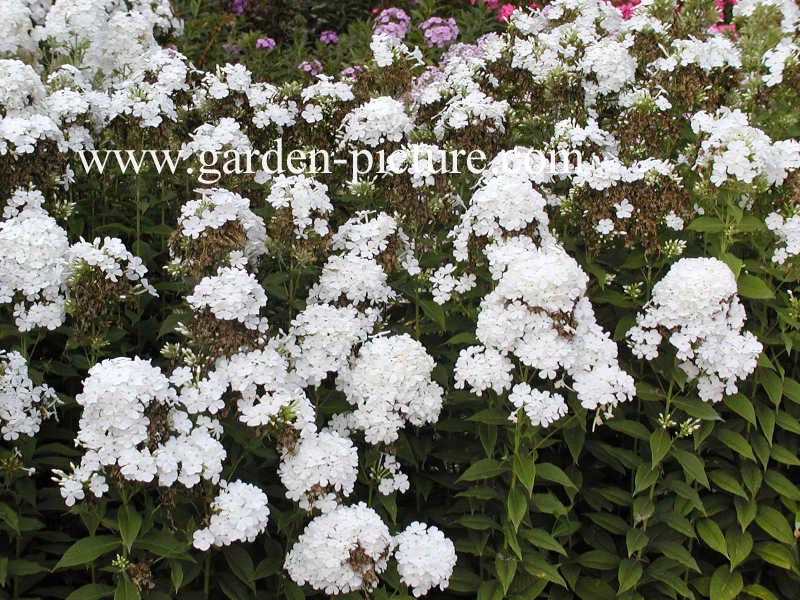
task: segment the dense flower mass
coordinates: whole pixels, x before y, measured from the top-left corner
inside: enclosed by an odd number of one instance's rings
[[[307,583],[313,588],[329,594],[347,593],[352,590],[373,590],[378,581],[378,577],[386,568],[393,541],[388,529],[376,512],[362,502],[352,506],[342,506],[315,518],[310,522],[286,557],[285,567],[293,581],[301,585]]]
[[[456,560],[455,546],[438,528],[418,522],[413,522],[395,538],[396,549],[394,554],[398,564],[398,572],[402,581],[410,587],[414,596],[419,597],[428,593],[430,589],[437,586],[443,590],[448,586]]]
[[[644,312],[637,315],[637,325],[628,332],[634,353],[638,356],[650,359],[657,357],[659,343],[666,337],[675,350],[679,365],[691,380],[696,380],[700,397],[707,401],[720,401],[724,395],[737,393],[737,381],[746,378],[755,368],[762,346],[751,332],[742,332],[746,315],[738,296],[735,276],[726,264],[714,258],[682,259],[674,264],[664,278],[653,287],[652,297]]]

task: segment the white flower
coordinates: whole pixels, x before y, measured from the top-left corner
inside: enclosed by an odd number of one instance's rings
[[[387,141],[394,142],[400,142],[413,130],[413,123],[402,103],[388,96],[383,96],[372,99],[347,114],[342,123],[343,143],[353,143],[358,142],[371,147],[377,146]]]
[[[211,508],[212,513],[208,526],[193,533],[193,546],[201,550],[206,550],[211,546],[225,546],[237,541],[251,542],[265,530],[270,512],[267,504],[268,500],[266,494],[254,485],[237,480],[231,483],[221,482],[219,493],[212,503]]]
[[[437,527],[414,521],[404,531],[395,537],[395,558],[398,564],[398,572],[402,582],[411,587],[414,596],[419,597],[426,594],[433,588],[438,586],[441,591],[446,589],[457,560],[454,544]]]
[[[533,389],[526,383],[520,383],[515,385],[508,399],[516,409],[508,418],[513,422],[517,422],[517,411],[522,408],[533,426],[547,427],[566,414],[568,408],[562,395]]]
[[[737,393],[737,381],[748,376],[755,368],[762,346],[751,332],[742,332],[746,316],[738,297],[735,276],[726,264],[714,258],[690,258],[678,260],[653,288],[652,297],[644,311],[637,316],[637,325],[627,332],[635,356],[649,360],[656,357],[662,337],[666,337],[674,348],[681,367],[691,380],[697,380],[699,396],[704,400],[717,402],[724,395]]]
[[[328,233],[328,224],[324,217],[334,210],[328,194],[328,189],[326,185],[310,177],[304,175],[290,176],[278,175],[272,182],[266,201],[276,209],[290,208],[295,228],[295,233],[298,238],[308,238],[307,228],[311,227],[318,235],[323,236]]]
[[[35,386],[29,376],[28,368],[25,358],[16,351],[8,352],[0,349],[0,432],[5,441],[17,440],[20,435],[32,437],[37,434],[43,418],[55,415],[55,408],[59,401],[54,390],[45,385]]]
[[[314,507],[326,513],[338,506],[340,498],[349,496],[352,492],[355,484],[358,467],[358,452],[351,440],[334,432],[324,430],[318,433],[309,433],[302,436],[294,449],[283,454],[278,471],[279,476],[286,489],[286,497],[299,503],[300,507],[309,511]]]
[[[366,342],[348,368],[341,370],[337,379],[337,387],[345,393],[348,402],[356,408],[351,416],[351,424],[356,428],[364,431],[366,441],[373,444],[381,442],[390,443],[397,439],[399,430],[407,422],[417,426],[437,421],[442,404],[443,389],[431,380],[431,373],[435,364],[422,345],[407,334],[376,337]]]
[[[372,591],[378,582],[378,575],[385,570],[392,545],[392,539],[387,527],[375,511],[362,502],[353,506],[340,506],[312,520],[307,526],[286,557],[284,566],[292,580],[299,585],[308,584],[315,589],[330,595],[359,590]]]
[[[249,329],[264,331],[266,327],[266,318],[259,318],[260,311],[267,303],[267,297],[265,291],[253,275],[240,268],[220,267],[216,275],[204,277],[195,287],[193,293],[185,298],[190,306],[196,310],[208,309],[217,318],[221,320],[235,320],[240,322]]]
[[[772,212],[765,220],[766,226],[776,235],[783,246],[776,248],[771,261],[782,265],[788,257],[800,254],[800,215],[793,215],[786,219],[778,213]]]

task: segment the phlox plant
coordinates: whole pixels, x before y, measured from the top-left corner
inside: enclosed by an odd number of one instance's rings
[[[800,369],[797,364],[800,261],[800,9],[793,0],[742,0],[733,6],[701,0],[644,0],[619,7],[603,0],[556,0],[541,7],[433,2],[382,7],[361,20],[341,21],[334,5],[320,5],[317,25],[288,26],[267,3],[231,2],[215,12],[198,3],[128,0],[0,1],[0,559],[0,598],[285,598],[626,600],[796,598],[800,575],[797,540],[800,536]],[[206,154],[275,150],[279,140],[285,152],[381,153],[397,170],[356,176],[347,163],[326,170],[226,172],[213,184],[197,179]],[[87,168],[80,151],[174,150],[180,167]],[[487,159],[482,169],[445,172],[434,155],[479,149]],[[553,171],[529,159],[533,151],[579,155],[571,169]]]

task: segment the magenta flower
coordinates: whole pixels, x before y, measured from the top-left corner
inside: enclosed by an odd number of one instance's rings
[[[517,7],[511,4],[503,4],[499,9],[497,20],[501,22],[504,22],[508,20],[516,9]]]
[[[458,35],[459,30],[453,18],[444,19],[440,17],[432,17],[422,23],[419,27],[423,32],[428,46],[436,46],[441,48],[455,40]]]
[[[265,38],[258,38],[256,41],[256,48],[270,50],[274,49],[276,46],[276,42],[273,38],[267,37]]]
[[[335,44],[339,42],[339,37],[337,33],[333,31],[329,30],[325,30],[320,33],[320,41],[326,44]]]

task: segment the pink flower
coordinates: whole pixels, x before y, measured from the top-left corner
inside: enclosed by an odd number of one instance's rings
[[[428,46],[436,46],[441,48],[455,40],[458,35],[459,31],[454,18],[442,19],[444,18],[433,16],[418,26],[423,31]]]
[[[274,49],[276,47],[276,43],[274,39],[269,37],[264,38],[258,38],[256,41],[256,48],[270,50]]]
[[[507,21],[511,16],[517,7],[511,4],[505,4],[500,7],[497,18],[498,21],[503,22]]]
[[[325,30],[320,33],[320,41],[326,44],[335,44],[339,42],[339,37],[337,33],[331,30]]]
[[[322,71],[322,64],[317,60],[315,59],[311,61],[304,61],[299,64],[297,68],[300,70],[310,74],[310,75],[315,76]]]

